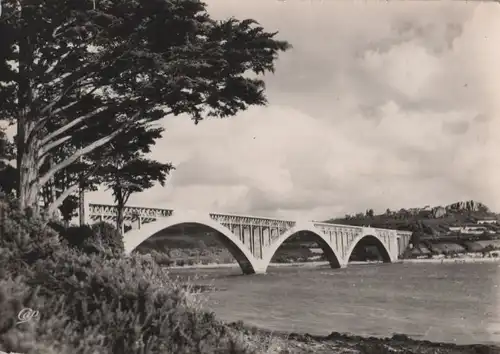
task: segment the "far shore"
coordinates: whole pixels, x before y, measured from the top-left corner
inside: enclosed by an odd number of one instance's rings
[[[419,259],[401,259],[394,263],[421,264],[459,264],[482,263],[500,263],[500,257],[458,257],[456,258],[441,258]],[[292,267],[314,268],[328,266],[330,262],[324,261],[314,261],[310,262],[280,263],[270,263],[269,267],[279,268]],[[210,264],[199,264],[179,266],[166,266],[167,269],[186,269],[201,268],[206,269],[229,268],[237,268],[239,267],[238,263],[227,263],[221,264],[214,263]],[[366,262],[354,261],[349,263],[351,265],[376,264],[383,263],[379,261],[368,261]]]
[[[500,263],[500,257],[459,257],[455,258],[442,258],[420,259],[407,259],[399,260],[398,263],[419,263],[448,264],[453,264],[476,263]]]

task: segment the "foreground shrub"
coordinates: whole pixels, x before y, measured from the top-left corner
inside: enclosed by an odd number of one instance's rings
[[[0,243],[0,351],[44,354],[99,354],[110,353],[155,354],[172,353],[179,354],[252,353],[236,332],[214,318],[213,314],[201,310],[199,302],[184,285],[173,280],[150,258],[139,256],[112,258],[99,253],[85,254],[82,250],[89,239],[84,235],[72,240],[66,236],[64,243],[52,228],[40,220],[12,209],[4,226]],[[41,318],[22,323],[16,323],[19,311],[24,308],[31,308],[39,312]]]
[[[95,253],[108,258],[114,258],[122,256],[124,252],[124,248],[123,237],[117,229],[111,224],[104,222],[100,222],[90,226],[86,225],[59,229],[60,234],[65,243],[70,247],[90,254]]]
[[[58,234],[40,218],[33,217],[27,213],[19,211],[14,205],[10,205],[4,210],[5,218],[2,225],[0,241],[0,280],[12,276],[25,273],[37,260],[49,258],[55,259],[62,250],[63,245]]]
[[[104,337],[93,329],[87,329],[82,333],[76,330],[76,326],[64,313],[63,303],[58,298],[48,299],[37,296],[37,289],[32,289],[18,279],[14,280],[0,280],[0,351],[34,354],[101,354],[108,353],[102,345]],[[26,308],[35,309],[51,309],[51,312],[44,313],[41,320],[35,318],[19,324],[17,316],[21,310]]]
[[[201,311],[193,297],[179,284],[169,278],[155,262],[142,257],[133,257],[121,259],[104,260],[97,255],[86,255],[73,250],[64,253],[57,261],[49,259],[36,263],[33,272],[27,282],[28,286],[40,288],[39,295],[48,298],[56,298],[65,295],[64,306],[66,315],[76,326],[76,331],[81,333],[90,329],[105,336],[101,346],[111,353],[247,353],[245,345],[239,342],[225,325],[215,319],[213,314]],[[53,309],[45,308],[48,312]]]
[[[109,223],[105,222],[101,222],[92,224],[91,228],[94,234],[94,238],[99,245],[102,250],[107,254],[114,257],[119,257],[123,255],[124,251],[124,246],[123,237],[119,230],[114,226]]]

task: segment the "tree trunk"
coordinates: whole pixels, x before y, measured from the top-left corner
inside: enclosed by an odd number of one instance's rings
[[[38,180],[38,171],[36,153],[32,147],[27,146],[25,150],[19,153],[18,172],[19,173],[18,180],[18,195],[20,210],[24,210],[27,208],[31,208],[34,214],[39,214],[39,200],[40,186]]]
[[[34,115],[32,111],[33,93],[32,81],[31,77],[32,73],[33,55],[34,52],[28,27],[33,18],[33,12],[29,6],[21,5],[21,31],[19,39],[19,77],[18,81],[19,85],[18,95],[19,113],[17,121],[17,159],[18,177],[17,196],[19,200],[19,205],[22,211],[30,207],[35,214],[38,214],[40,185],[38,179],[38,161],[37,140],[33,133],[34,129]]]
[[[6,196],[5,195],[4,193],[0,191],[0,238],[3,238],[5,233],[4,230],[5,221],[6,217],[6,213],[7,205],[8,207],[6,200],[4,200]]]
[[[57,192],[56,188],[57,188],[56,182],[56,178],[54,175],[51,180],[49,184],[50,186],[50,200],[49,205],[53,203],[57,198]],[[52,168],[53,164],[53,158],[51,155],[49,158],[49,169]],[[48,208],[48,206],[45,207]]]
[[[123,202],[119,201],[118,200],[117,207],[117,213],[116,226],[118,231],[123,235],[124,231],[123,226],[124,228],[124,208],[125,206]]]
[[[79,206],[79,222],[80,226],[81,226],[85,225],[86,221],[85,208],[85,188],[83,174],[80,178],[79,185],[79,196],[78,200]]]

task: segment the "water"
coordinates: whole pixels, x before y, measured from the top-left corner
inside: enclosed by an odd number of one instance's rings
[[[497,307],[497,288],[500,282],[497,274],[498,264],[373,264],[369,265],[351,265],[345,269],[332,269],[325,267],[313,269],[301,268],[271,268],[266,275],[243,276],[238,269],[213,269],[181,270],[174,273],[183,277],[197,274],[200,278],[196,283],[213,285],[222,291],[209,293],[206,306],[214,310],[218,317],[227,321],[241,320],[246,323],[273,330],[303,332],[322,335],[334,331],[351,333],[368,336],[389,336],[395,333],[404,333],[414,338],[461,344],[480,343],[500,344],[500,322]]]

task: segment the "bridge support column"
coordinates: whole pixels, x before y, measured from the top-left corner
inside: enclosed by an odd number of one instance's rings
[[[255,273],[253,274],[266,274],[266,269],[257,268],[256,270],[255,268]]]
[[[256,262],[255,263],[253,268],[254,272],[252,273],[257,274],[266,274],[267,269],[267,265],[264,264],[263,261],[259,260]]]
[[[237,261],[243,273],[243,274],[247,275],[256,274],[265,274],[267,269],[267,265],[266,267],[261,260],[256,260],[258,261],[253,263],[255,264],[250,263],[248,260],[242,259],[238,259],[237,257]]]

